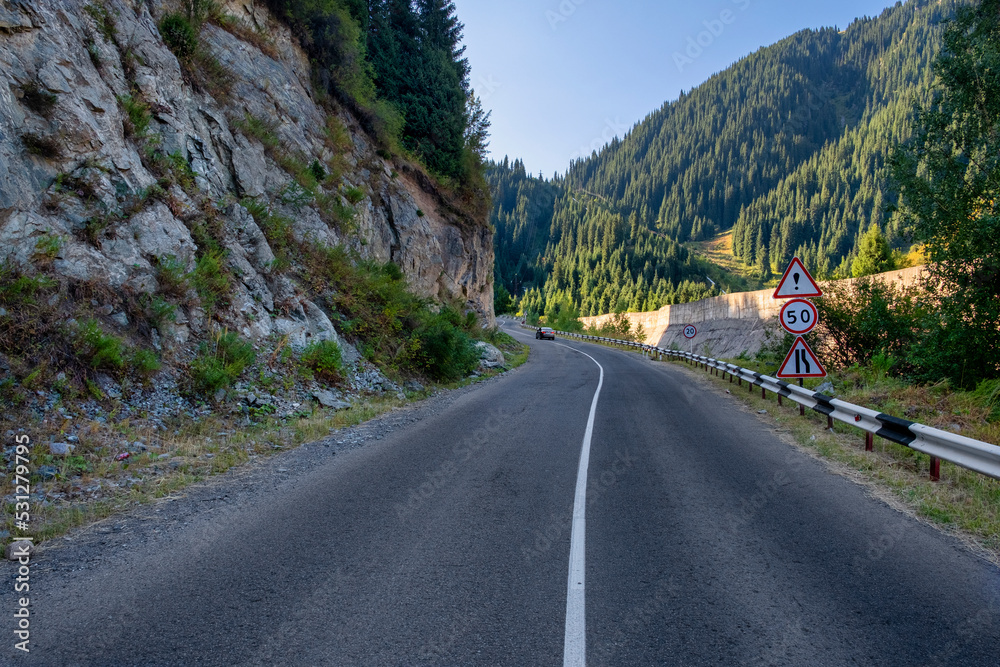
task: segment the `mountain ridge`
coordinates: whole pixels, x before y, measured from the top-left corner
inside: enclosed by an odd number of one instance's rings
[[[551,206],[556,220],[570,193],[586,190],[605,199],[631,228],[653,231],[678,244],[703,240],[732,229],[734,257],[755,269],[757,279],[767,280],[797,254],[822,278],[846,273],[861,236],[874,221],[900,249],[907,246],[897,222],[882,215],[892,202],[883,167],[890,147],[908,136],[912,102],[927,98],[932,80],[931,64],[941,43],[941,23],[961,3],[914,0],[885,10],[879,17],[857,19],[842,32],[832,28],[801,31],[744,57],[674,101],[666,103],[598,153],[573,161],[565,174],[547,182],[562,190]],[[703,281],[706,270],[677,252],[670,265],[650,274],[642,261],[620,261],[624,279],[616,287],[623,296],[596,294],[586,283],[587,274],[612,258],[593,244],[554,254],[559,238],[576,225],[588,226],[587,213],[567,227],[534,230],[548,239],[524,262],[509,256],[499,233],[526,222],[499,220],[513,213],[495,202],[493,220],[498,230],[498,280],[517,297],[530,292],[529,305],[542,311],[566,300],[588,316],[603,307],[630,309],[641,300],[647,308],[672,302],[685,279]],[[579,281],[558,283],[543,277],[558,274],[558,265],[580,272]],[[642,242],[629,233],[614,243],[630,256]],[[509,268],[541,259],[537,277],[524,270],[511,277]],[[500,163],[495,165],[491,185],[498,186]]]

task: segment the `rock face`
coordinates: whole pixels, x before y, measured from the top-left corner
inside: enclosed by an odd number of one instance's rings
[[[0,254],[22,264],[39,261],[39,248],[50,240],[45,258],[56,275],[148,295],[164,288],[161,268],[167,259],[190,271],[201,243],[198,226],[211,228],[236,279],[226,307],[216,318],[251,339],[286,334],[294,346],[337,336],[330,314],[308,298],[295,282],[274,269],[275,250],[249,210],[250,202],[262,202],[289,221],[294,238],[350,247],[366,258],[396,262],[418,294],[441,301],[459,302],[492,327],[493,235],[484,221],[471,220],[456,212],[417,167],[385,158],[351,114],[320,103],[312,85],[308,60],[288,30],[252,0],[219,3],[234,20],[232,32],[207,23],[201,31],[202,44],[214,55],[229,83],[221,93],[181,64],[159,35],[158,20],[181,4],[154,0],[0,0]],[[341,165],[336,182],[324,182],[321,190],[336,209],[354,211],[352,220],[331,220],[297,183],[292,173],[314,162],[323,177],[332,163]],[[194,306],[181,312],[169,332],[178,342],[205,329],[204,314]],[[264,118],[271,147],[249,125]],[[148,128],[134,106],[144,104]]]

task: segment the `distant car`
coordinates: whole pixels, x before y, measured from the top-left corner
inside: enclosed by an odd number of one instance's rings
[[[536,339],[545,339],[547,338],[553,340],[555,339],[555,332],[552,328],[546,327],[542,327],[537,330],[535,335]]]

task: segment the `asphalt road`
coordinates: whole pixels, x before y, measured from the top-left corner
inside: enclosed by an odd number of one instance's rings
[[[532,345],[531,359],[520,370],[460,395],[448,408],[331,459],[200,522],[164,528],[168,535],[95,568],[42,577],[34,590],[31,656],[4,647],[0,659],[18,665],[558,665],[563,663],[570,542],[578,463],[600,369],[605,372],[594,419],[587,479],[585,568],[586,658],[589,665],[919,665],[984,666],[1000,664],[1000,571],[967,551],[958,541],[899,513],[790,445],[728,396],[693,379],[686,369],[571,340],[539,341],[511,330]],[[13,568],[7,567],[10,584],[0,594],[13,629]]]

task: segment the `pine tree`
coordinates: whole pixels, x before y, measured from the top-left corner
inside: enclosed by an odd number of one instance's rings
[[[858,246],[858,253],[851,266],[851,276],[856,278],[892,270],[894,266],[891,246],[876,224],[872,224],[862,238]]]

